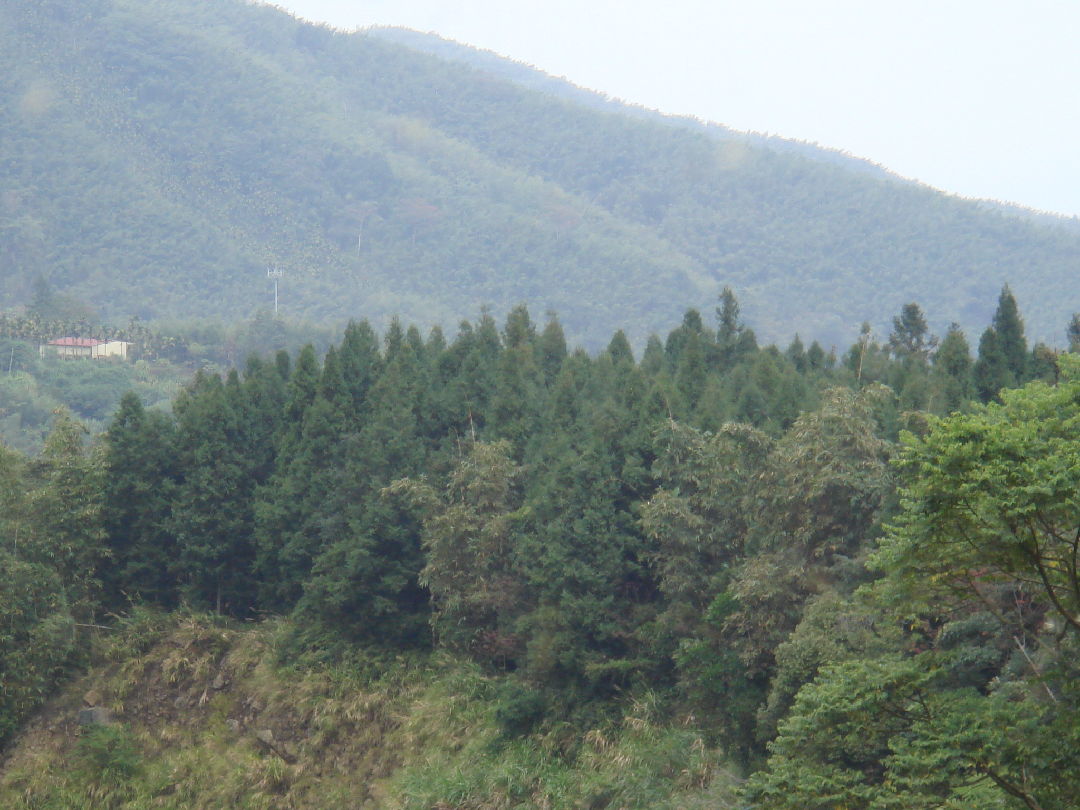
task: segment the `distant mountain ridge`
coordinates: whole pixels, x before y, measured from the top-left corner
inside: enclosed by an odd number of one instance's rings
[[[441,58],[466,64],[483,72],[493,74],[522,86],[597,109],[619,112],[676,127],[705,132],[719,140],[741,140],[778,151],[785,151],[880,178],[889,178],[901,183],[917,183],[896,173],[885,166],[870,159],[816,143],[789,138],[776,134],[734,130],[721,123],[685,115],[673,115],[616,98],[575,84],[567,78],[554,76],[526,63],[502,56],[493,51],[478,48],[448,39],[432,32],[425,33],[407,28],[391,26],[374,26],[363,30],[364,34],[400,44]],[[1080,228],[1080,218],[1030,208],[1019,204],[995,200],[979,200],[985,205],[1017,216],[1028,217],[1044,224]]]
[[[365,35],[376,37],[445,59],[459,62],[523,86],[596,109],[618,112],[675,127],[704,132],[720,140],[737,140],[783,152],[790,152],[815,160],[840,166],[852,171],[902,183],[916,183],[867,158],[853,155],[843,150],[773,134],[734,130],[720,123],[684,115],[673,115],[622,100],[575,84],[567,78],[554,76],[528,64],[482,49],[447,39],[431,32],[426,33],[396,26],[374,26],[363,30]],[[1019,204],[995,200],[978,200],[986,207],[1048,225],[1080,230],[1080,218],[1034,209]]]
[[[363,317],[452,326],[488,304],[500,313],[524,301],[536,315],[555,310],[572,339],[597,347],[629,322],[635,341],[673,326],[688,306],[710,313],[722,286],[734,288],[749,323],[766,339],[787,340],[794,332],[829,343],[850,341],[863,319],[884,329],[903,303],[918,300],[936,327],[955,320],[973,332],[984,327],[1004,281],[1016,292],[1032,336],[1057,339],[1078,303],[1071,276],[1080,259],[1080,235],[897,180],[874,165],[809,145],[747,135],[627,107],[490,56],[449,59],[431,54],[433,37],[380,30],[349,34],[297,21],[280,10],[236,0],[42,0],[33,4],[0,0],[0,271],[5,279],[0,306],[25,304],[35,275],[90,301],[109,318],[241,317],[272,300],[266,267],[283,268],[282,311],[327,322]],[[522,86],[523,77],[546,85],[543,91]]]
[[[743,141],[755,146],[766,146],[778,151],[789,151],[821,162],[832,163],[877,177],[892,177],[904,181],[884,167],[870,160],[808,142],[785,138],[780,136],[734,130],[722,124],[688,116],[672,115],[631,103],[577,85],[565,78],[553,76],[530,65],[430,33],[424,33],[407,28],[376,26],[364,30],[365,35],[379,38],[445,59],[462,63],[488,74],[492,74],[521,86],[594,109],[625,114],[656,123],[705,133],[719,140]]]

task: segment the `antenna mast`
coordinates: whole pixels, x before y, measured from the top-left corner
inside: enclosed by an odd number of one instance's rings
[[[267,277],[273,279],[274,283],[274,312],[276,317],[278,313],[278,280],[283,277],[284,273],[283,269],[277,269],[269,267],[267,269]]]

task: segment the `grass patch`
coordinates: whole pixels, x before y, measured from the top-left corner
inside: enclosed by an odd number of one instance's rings
[[[726,808],[732,779],[723,772],[719,756],[692,727],[670,723],[668,708],[651,692],[623,701],[586,728],[556,716],[548,697],[509,675],[494,675],[452,655],[419,651],[412,654],[356,647],[325,656],[286,619],[233,625],[205,615],[134,613],[98,643],[96,667],[56,698],[26,729],[0,765],[0,808],[65,808],[296,810],[339,808],[400,808],[404,810],[464,808]],[[120,724],[80,731],[73,717],[87,701],[110,707]]]

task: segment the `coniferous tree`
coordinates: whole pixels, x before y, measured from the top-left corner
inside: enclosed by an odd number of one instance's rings
[[[531,678],[550,684],[587,684],[603,690],[620,683],[633,672],[631,630],[625,621],[634,611],[619,595],[632,596],[635,584],[641,582],[640,559],[642,544],[618,477],[616,464],[621,462],[589,424],[596,413],[586,402],[580,407],[586,424],[561,440],[549,444],[526,505],[527,523],[521,527],[517,548],[526,582],[534,596],[536,607],[518,623],[527,630],[525,667]]]
[[[26,511],[32,518],[26,525],[27,531],[20,543],[20,557],[31,562],[48,567],[59,575],[72,615],[87,622],[98,608],[100,597],[100,565],[108,557],[107,537],[103,521],[103,492],[104,464],[100,454],[85,448],[86,429],[64,410],[57,414],[40,458],[31,463],[29,472],[34,483],[26,499]]]
[[[626,363],[634,364],[634,359],[632,349],[628,340],[625,334],[622,330],[618,330],[613,336],[606,349],[607,353],[615,364]]]
[[[428,597],[418,580],[423,563],[418,522],[403,506],[392,503],[380,493],[395,479],[420,473],[425,462],[426,446],[419,430],[418,408],[425,397],[426,370],[414,346],[398,325],[392,323],[385,338],[385,367],[370,391],[371,417],[344,446],[338,485],[324,499],[320,510],[332,532],[312,564],[298,608],[302,614],[349,636],[394,638],[404,643],[420,643],[424,638],[423,629],[427,619]]]
[[[174,406],[177,416],[177,457],[182,475],[172,512],[171,531],[176,538],[178,551],[175,568],[184,596],[194,602],[221,611],[246,614],[254,609],[255,597],[252,573],[254,554],[252,532],[254,483],[250,477],[234,396],[237,384],[231,381],[227,388],[218,376],[200,372],[191,386]]]
[[[1068,351],[1074,353],[1080,352],[1080,313],[1074,313],[1071,318],[1066,330],[1066,334]]]
[[[937,337],[930,335],[925,317],[917,303],[908,303],[903,306],[900,315],[893,318],[893,329],[888,340],[888,348],[897,358],[923,364],[927,361],[929,355],[937,344]]]
[[[315,397],[321,372],[314,348],[311,344],[306,344],[299,353],[295,364],[290,373],[286,390],[285,402],[281,425],[281,434],[278,440],[279,452],[288,452],[289,446],[298,441],[304,413]]]
[[[975,389],[982,402],[988,402],[996,397],[1001,389],[1016,385],[1016,378],[1001,347],[996,330],[991,327],[986,329],[980,339],[977,359],[974,365],[973,372]]]
[[[1024,326],[1014,297],[1007,284],[1002,289],[992,323],[992,327],[995,333],[998,347],[1004,358],[1005,364],[1011,374],[1013,386],[1020,384],[1026,379],[1027,345],[1024,335]]]
[[[565,336],[561,324],[552,312],[538,339],[536,347],[537,360],[546,386],[550,387],[554,382],[568,354]]]
[[[730,287],[725,286],[720,297],[720,302],[716,310],[717,322],[716,344],[718,351],[719,366],[722,371],[730,368],[739,352],[738,347],[744,328],[740,318],[740,308],[735,296]]]
[[[346,415],[354,427],[359,425],[370,412],[369,394],[371,389],[382,370],[382,360],[379,349],[378,338],[367,321],[349,323],[345,330],[339,353],[341,381],[349,397]]]
[[[756,336],[752,329],[745,327],[739,333],[734,348],[734,353],[733,358],[735,362],[742,362],[748,360],[752,360],[759,350],[759,346],[756,339]]]
[[[699,341],[699,349],[704,349],[704,343],[712,343],[712,336],[706,337],[706,331],[700,313],[695,309],[690,308],[685,313],[681,325],[670,332],[664,344],[664,349],[667,367],[671,371],[677,369],[680,358],[691,336],[696,336]]]
[[[696,409],[701,399],[707,378],[706,339],[701,331],[690,331],[684,338],[675,369],[675,383],[687,408],[692,412]]]
[[[749,378],[743,378],[747,381],[738,387],[739,392],[734,409],[734,414],[736,421],[747,424],[757,426],[764,426],[768,419],[768,400],[755,381]]]
[[[106,434],[103,517],[111,554],[102,571],[103,592],[109,605],[114,608],[122,607],[124,598],[143,599],[167,606],[176,605],[177,593],[172,568],[176,553],[175,540],[169,529],[178,480],[175,451],[175,427],[171,419],[159,412],[146,412],[136,393],[125,394]]]
[[[508,438],[516,448],[522,448],[534,429],[539,414],[536,409],[541,386],[540,372],[535,363],[535,332],[525,308],[521,305],[510,312],[503,335],[503,347],[498,362],[498,373],[491,403],[490,427],[498,436]]]
[[[432,360],[442,353],[446,351],[447,343],[441,326],[437,324],[431,328],[424,348],[425,354]]]
[[[934,410],[944,413],[950,413],[959,409],[976,395],[973,374],[973,365],[967,340],[959,326],[954,323],[950,327],[934,357],[933,364],[933,382],[938,399],[934,404]]]
[[[244,372],[242,390],[236,398],[236,406],[241,412],[241,420],[246,438],[249,468],[257,486],[265,483],[273,472],[284,415],[288,375],[283,373],[277,364],[268,363],[258,356],[253,354],[249,359]]]
[[[642,356],[641,367],[643,372],[649,377],[654,377],[662,372],[665,367],[665,361],[663,345],[657,335],[651,334],[648,339]]]
[[[797,372],[802,373],[806,371],[808,364],[805,348],[798,334],[796,334],[788,348],[785,352],[785,355]]]
[[[352,394],[344,384],[337,351],[328,351],[313,401],[304,411],[298,439],[280,452],[276,471],[266,486],[258,490],[254,511],[254,530],[260,601],[264,608],[281,611],[291,610],[300,597],[314,560],[325,546],[339,538],[341,533],[337,515],[325,506],[340,485],[347,412],[352,403]]]
[[[453,375],[450,383],[449,406],[459,417],[458,422],[469,435],[484,433],[490,415],[491,403],[495,391],[502,346],[495,320],[485,311],[476,327],[466,323],[461,324],[458,337],[449,349],[449,359],[453,364]]]

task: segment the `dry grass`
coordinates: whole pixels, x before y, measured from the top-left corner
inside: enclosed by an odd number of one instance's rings
[[[567,724],[551,723],[528,737],[504,740],[494,716],[500,682],[466,662],[437,653],[424,660],[391,660],[372,665],[288,667],[274,661],[284,622],[231,627],[208,617],[185,616],[171,620],[145,614],[101,644],[98,666],[59,695],[31,722],[0,764],[0,807],[66,810],[70,808],[293,810],[337,808],[473,808],[477,810],[582,807],[725,807],[716,757],[690,729],[667,725],[653,695],[629,704],[622,722],[580,733]],[[138,768],[121,782],[93,781],[75,767],[80,731],[74,718],[85,697],[111,708],[137,750]],[[695,804],[707,795],[711,804]]]

